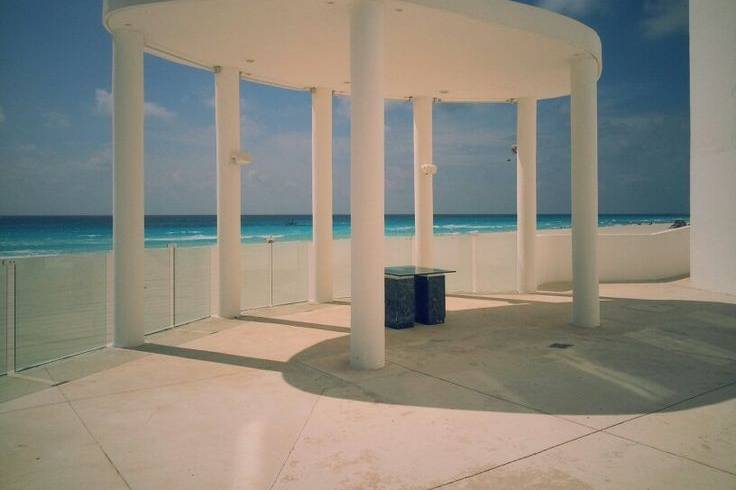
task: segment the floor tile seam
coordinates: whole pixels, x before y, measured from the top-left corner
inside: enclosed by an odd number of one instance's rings
[[[334,374],[319,368],[315,366],[310,365],[302,361],[295,361],[300,365],[304,367],[315,371],[336,381],[345,385],[356,387],[362,390],[362,387],[355,381],[350,380],[342,378]],[[339,387],[326,388],[321,391],[323,395],[327,390],[341,387],[337,386]]]
[[[78,377],[66,380],[58,381],[54,381],[54,384],[50,384],[42,380],[34,379],[30,377],[24,377],[18,376],[18,378],[23,379],[45,385],[47,388],[36,391],[28,394],[38,393],[46,389],[60,386],[102,373],[111,369],[114,369],[127,363],[108,367],[101,370]],[[146,358],[157,353],[154,352],[138,351],[146,354],[139,358],[130,360],[130,362],[137,360]],[[97,396],[78,398],[73,398],[73,400],[79,400],[92,398],[96,398],[102,396],[107,396],[106,394]],[[148,388],[138,388],[140,389],[127,390],[118,393],[141,390],[142,389],[150,389]],[[161,387],[174,385],[180,383],[171,383],[173,384],[162,385]],[[61,402],[56,402],[43,405],[49,405]],[[215,378],[222,375],[216,375],[211,378]],[[53,381],[53,376],[49,373],[49,375]],[[212,361],[200,361],[203,362],[214,362]],[[210,379],[209,377],[201,379]],[[157,354],[161,356],[165,354]],[[227,373],[231,375],[235,373]],[[45,368],[44,368],[47,372],[49,371]],[[26,396],[25,394],[20,396]],[[185,381],[184,383],[189,381]]]
[[[538,413],[551,416],[557,419],[572,423],[590,430],[597,432],[606,430],[658,412],[670,408],[675,405],[688,401],[692,399],[729,386],[736,383],[736,381],[728,383],[707,391],[667,405],[651,412],[647,412],[635,415],[617,423],[604,427],[598,427],[568,417],[570,415],[562,415],[549,412],[533,406],[524,404],[501,396],[489,393],[470,387],[461,384],[426,372],[396,363],[399,366],[411,371],[457,386],[484,396],[502,401],[531,410]]]
[[[496,464],[490,467],[471,474],[459,477],[428,488],[427,490],[433,490],[445,487],[449,485],[475,477],[524,460],[532,458],[541,454],[561,447],[568,444],[573,443],[585,438],[602,433],[603,429],[599,430],[596,430],[552,445],[525,455],[513,459],[505,462]]]
[[[604,427],[598,427],[587,424],[583,422],[570,419],[567,419],[568,415],[560,416],[571,422],[597,430],[603,431],[626,424],[639,419],[655,414],[659,413],[680,404],[685,403],[694,399],[728,387],[732,385],[736,385],[736,380],[716,387],[701,393],[696,394],[658,408],[654,410],[634,415],[625,419]]]
[[[314,371],[320,373],[320,374],[344,383],[349,383],[348,381],[341,378],[329,372],[312,365],[308,364],[304,361],[300,360],[295,360],[294,364]]]
[[[323,396],[325,389],[322,389],[319,394],[316,395],[309,412],[290,449],[283,461],[269,488],[269,490],[274,488],[278,482],[279,478],[287,464],[297,445],[301,439],[302,435],[313,415],[317,405]]]
[[[707,463],[682,454],[677,453],[642,441],[604,430],[603,431],[604,433],[637,445],[641,446],[667,454],[671,456],[686,460],[690,462],[695,463],[726,474],[736,477],[736,472],[730,471]]]
[[[725,360],[732,361],[736,361],[736,353],[731,356],[727,356],[715,354],[708,354],[700,353],[678,349],[669,349],[659,348],[662,350],[666,350],[667,352],[671,352],[678,353],[693,357],[700,358],[712,358]],[[608,342],[614,342],[624,344],[636,343],[636,339],[624,338],[618,339],[607,339]]]
[[[78,397],[74,397],[68,398],[66,394],[61,389],[59,390],[65,398],[69,399],[70,402],[74,402],[91,400],[113,396],[152,390],[163,388],[170,388],[174,386],[178,386],[205,381],[210,381],[216,379],[226,378],[232,376],[238,376],[242,374],[244,369],[248,369],[260,372],[269,370],[260,369],[246,366],[234,366],[237,371],[199,378],[163,384],[164,385],[151,386],[140,388],[136,388],[97,395]],[[283,363],[289,365],[305,367],[317,371],[321,374],[330,376],[341,381],[345,381],[331,374],[299,361],[290,361]],[[26,410],[22,408],[16,410]]]
[[[61,391],[61,394],[79,422],[97,447],[115,471],[118,476],[129,490],[132,488],[127,480],[98,439],[95,436],[74,406],[71,400]]]
[[[67,394],[60,390],[63,396],[68,399],[71,403],[76,402],[98,399],[120,395],[166,388],[194,383],[211,380],[242,374],[241,372],[231,372],[190,380],[186,380],[148,387],[135,388],[97,395],[78,397],[67,397]]]
[[[736,380],[718,386],[700,393],[685,398],[648,412],[636,415],[605,427],[596,427],[577,420],[572,419],[565,415],[555,414],[536,407],[515,401],[507,398],[482,391],[442,377],[438,376],[392,361],[393,364],[408,370],[479,394],[494,399],[505,402],[565,421],[569,422],[594,431],[603,431],[632,421],[653,414],[663,411],[696,398],[728,387],[732,385],[736,385]]]
[[[394,363],[403,368],[431,378],[435,379],[489,398],[508,403],[531,411],[542,415],[546,415],[565,422],[574,424],[593,431],[598,431],[599,428],[590,426],[581,422],[569,419],[564,416],[546,411],[539,408],[506,398],[501,396],[488,393],[478,389],[466,386],[448,379],[430,374],[420,370],[411,368],[398,363]]]
[[[342,378],[332,373],[323,370],[317,367],[311,366],[298,361],[304,367],[311,369],[337,381],[337,382],[346,386],[339,386],[322,389],[321,394],[323,397],[328,390],[337,389],[348,387],[356,388],[374,398],[374,403],[384,403],[377,400],[382,397],[377,393],[371,392],[361,385],[359,381],[355,380],[350,380]],[[396,376],[399,374],[394,373],[373,377],[368,378],[362,381],[372,381],[378,379],[384,379],[392,376]],[[392,362],[388,362],[388,364],[393,364],[400,367],[404,367]]]
[[[150,356],[154,352],[136,351],[145,354],[138,358],[131,359],[122,363],[107,367],[103,369],[80,376],[69,379],[56,379],[49,369],[58,365],[62,365],[71,361],[82,359],[86,354],[105,352],[107,349],[127,351],[136,349],[121,348],[108,345],[95,350],[83,352],[59,359],[51,361],[47,363],[32,369],[36,369],[41,368],[49,376],[49,380],[28,375],[24,375],[23,371],[11,374],[11,376],[29,381],[47,385],[52,387],[85,378],[126,364],[139,359],[143,359]]]
[[[24,407],[16,408],[4,411],[0,411],[0,417],[1,417],[7,414],[11,414],[22,411],[53,406],[67,403],[69,402],[65,399],[66,400],[45,403]],[[7,402],[8,404],[14,400],[11,400]],[[28,395],[32,395],[32,393]],[[17,399],[22,397],[18,397]]]
[[[707,354],[699,353],[677,349],[672,349],[668,352],[673,352],[696,358],[709,358],[723,360],[732,362],[736,362],[736,353],[731,357],[713,354]]]
[[[688,402],[700,397],[705,396],[730,387],[732,386],[736,386],[736,380],[734,380],[696,394],[691,395],[683,399],[671,403],[648,412],[637,415],[602,428],[600,430],[605,431],[623,425],[642,418],[661,413],[674,407]]]
[[[41,385],[48,387],[54,386],[57,382],[52,379],[46,379],[35,376],[24,374],[21,370],[21,372],[8,373],[3,376],[7,376],[6,380],[7,379],[13,379],[20,380]]]
[[[331,377],[341,382],[360,387],[359,383],[360,382],[339,377],[339,376],[319,368],[306,363],[305,361],[296,361],[297,363]],[[377,374],[374,376],[367,377],[361,381],[364,381],[382,379],[401,374],[402,373],[388,373],[384,374]],[[404,367],[392,361],[387,361],[385,368],[389,365],[394,365],[403,368]],[[357,370],[356,370],[356,372],[362,372]]]

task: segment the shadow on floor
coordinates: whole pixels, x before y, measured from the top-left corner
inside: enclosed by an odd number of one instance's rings
[[[270,324],[284,325],[296,327],[344,333],[350,333],[350,328],[346,327],[331,325],[311,323],[278,318],[274,318],[265,316],[241,315],[237,319],[239,320]]]
[[[141,351],[282,372],[285,380],[298,389],[328,396],[395,404],[471,410],[536,411],[564,415],[619,415],[678,409],[678,403],[691,398],[690,406],[698,404],[698,395],[714,391],[706,403],[715,403],[731,396],[736,390],[714,390],[736,383],[736,305],[712,302],[602,298],[602,328],[584,329],[569,326],[570,302],[560,302],[560,293],[535,294],[534,299],[493,296],[453,295],[459,303],[469,298],[468,308],[448,312],[446,324],[439,326],[420,326],[402,331],[386,330],[387,368],[371,372],[355,372],[348,365],[349,335],[319,342],[282,362],[166,345],[146,344]],[[348,333],[350,328],[277,318],[246,316],[242,320]],[[300,374],[305,365],[340,380],[342,388],[323,392]],[[490,307],[478,307],[478,301],[488,300]]]
[[[412,329],[397,331],[387,330],[387,368],[376,372],[376,377],[355,375],[348,366],[349,336],[322,341],[290,359],[326,371],[355,384],[358,389],[327,392],[328,396],[363,398],[370,395],[377,402],[459,409],[488,409],[458,394],[459,387],[493,398],[509,401],[521,412],[529,408],[552,414],[590,415],[635,414],[663,410],[678,410],[676,403],[736,382],[736,305],[711,302],[602,298],[602,328],[580,329],[569,325],[570,304],[558,302],[558,295],[550,293],[551,302],[485,297],[499,306],[477,308],[477,296],[471,309],[448,312],[446,325],[431,327],[418,325]],[[309,391],[309,387],[285,372],[285,379],[296,387]],[[730,390],[721,390],[725,398]]]
[[[212,351],[152,343],[148,343],[130,350],[184,358],[217,363],[257,369],[282,372],[286,371],[287,362],[222,353],[223,352]]]

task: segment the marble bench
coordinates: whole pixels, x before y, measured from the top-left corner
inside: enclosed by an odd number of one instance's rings
[[[456,271],[442,269],[410,266],[385,267],[385,326],[389,328],[398,329],[413,327],[415,322],[430,325],[442,324],[445,320],[446,311],[445,304],[445,274],[452,273]]]

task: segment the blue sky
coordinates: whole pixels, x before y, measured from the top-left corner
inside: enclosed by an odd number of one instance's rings
[[[101,25],[101,0],[0,0],[0,214],[111,214],[112,184],[110,101],[111,77],[111,38]],[[525,0],[581,20],[598,31],[604,48],[604,73],[599,83],[599,208],[601,213],[688,213],[689,203],[689,122],[687,0]],[[145,56],[146,127],[146,214],[214,214],[216,206],[213,74]],[[442,104],[434,108],[434,155],[440,169],[435,181],[435,213],[515,213],[515,164],[507,162],[515,135],[515,107],[503,104]],[[244,212],[249,214],[310,213],[310,94],[242,82],[242,144],[252,153],[255,162],[243,172]],[[539,213],[568,213],[570,204],[569,98],[563,98],[539,103],[538,198]],[[390,102],[386,112],[386,213],[413,212],[411,106],[405,102]],[[349,99],[334,99],[334,212],[349,213]]]

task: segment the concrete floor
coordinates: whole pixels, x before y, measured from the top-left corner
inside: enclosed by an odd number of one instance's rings
[[[155,335],[139,350],[104,349],[0,379],[0,488],[245,488],[327,489],[332,488],[736,488],[736,297],[694,290],[684,280],[666,283],[602,285],[603,327],[589,331],[568,326],[570,297],[565,285],[552,285],[535,295],[449,296],[447,324],[387,332],[387,366],[380,371],[356,372],[348,367],[349,304],[295,305],[250,311],[239,320],[205,320]],[[548,347],[555,342],[573,344],[564,350]]]

